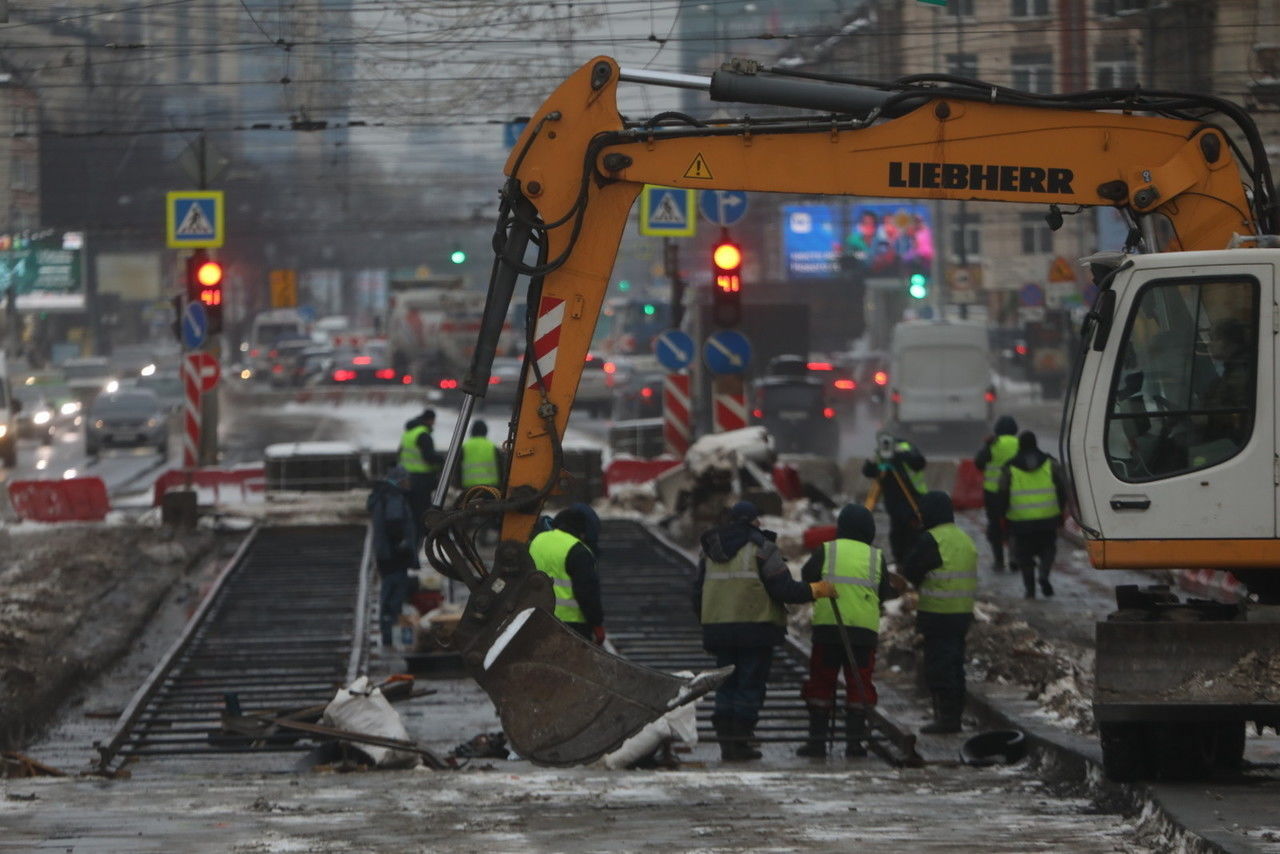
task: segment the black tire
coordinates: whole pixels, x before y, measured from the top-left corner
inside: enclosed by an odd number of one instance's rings
[[[1142,778],[1145,772],[1146,741],[1143,724],[1099,722],[1099,734],[1105,775],[1110,781],[1123,783],[1134,782]]]
[[[99,447],[96,443],[86,442],[85,448],[87,457],[97,457],[99,452]]]

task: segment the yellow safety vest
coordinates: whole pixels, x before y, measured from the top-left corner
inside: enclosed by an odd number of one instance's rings
[[[843,624],[878,632],[880,613],[879,589],[881,572],[880,551],[866,543],[849,539],[837,539],[825,544],[822,577],[834,585],[838,594],[836,602]],[[814,604],[812,625],[835,625],[836,621],[831,599],[819,599]]]
[[[928,492],[928,488],[923,471],[917,471],[904,464],[902,468],[916,492],[922,495]],[[913,449],[911,443],[904,441],[897,443],[896,450],[902,452],[907,452]]]
[[[920,587],[918,610],[923,612],[942,613],[968,613],[972,611],[977,584],[977,550],[971,538],[953,523],[947,523],[931,528],[928,532],[935,540],[943,565],[927,573]]]
[[[990,444],[989,449],[991,457],[984,469],[983,490],[992,494],[998,492],[1002,467],[1016,456],[1019,445],[1017,437],[1012,435],[998,435]]]
[[[739,623],[771,623],[786,627],[786,609],[770,597],[759,577],[756,560],[757,548],[753,543],[748,543],[732,558],[724,563],[707,559],[701,602],[701,620],[702,624]]]
[[[412,474],[421,474],[430,473],[437,470],[438,466],[428,462],[424,459],[417,444],[418,438],[425,433],[429,435],[433,431],[425,425],[416,425],[403,433],[401,438],[398,461],[400,466]]]
[[[1035,471],[1029,471],[1010,465],[1010,494],[1007,515],[1008,520],[1014,522],[1029,521],[1053,518],[1061,513],[1053,480],[1052,468],[1053,460],[1048,458]]]
[[[551,578],[555,597],[554,616],[563,622],[572,623],[586,623],[586,618],[574,596],[572,582],[566,568],[566,562],[569,552],[581,542],[572,535],[562,530],[555,529],[537,534],[530,543],[529,551],[537,569]]]
[[[464,489],[480,485],[499,486],[499,473],[497,461],[497,445],[484,436],[474,436],[461,443],[461,485]]]

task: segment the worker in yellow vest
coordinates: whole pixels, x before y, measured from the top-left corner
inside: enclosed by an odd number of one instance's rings
[[[750,745],[764,700],[774,647],[783,643],[786,627],[786,604],[800,604],[835,595],[835,588],[828,580],[806,583],[794,580],[774,541],[776,535],[759,527],[759,509],[749,501],[739,501],[729,510],[726,522],[704,533],[701,538],[702,554],[694,584],[693,604],[703,626],[703,647],[716,657],[717,667],[733,666],[733,672],[717,690],[712,721],[724,761],[758,760],[762,754]]]
[[[1005,545],[1007,534],[1004,518],[997,505],[1000,477],[1003,468],[1018,452],[1017,424],[1013,416],[1003,415],[994,424],[993,435],[987,437],[983,446],[974,457],[974,464],[983,474],[983,496],[987,521],[986,536],[993,555],[993,568],[997,573],[1005,570]],[[1015,562],[1011,569],[1017,568]]]
[[[603,644],[606,637],[596,557],[586,543],[589,521],[580,510],[571,507],[561,511],[554,517],[552,529],[538,534],[530,542],[529,551],[536,568],[551,578],[555,597],[554,615],[567,626],[588,640]]]
[[[406,422],[400,441],[398,460],[399,465],[409,473],[410,485],[410,499],[420,536],[425,535],[425,526],[421,522],[430,505],[433,491],[437,485],[444,459],[435,451],[432,435],[436,414],[433,409],[427,408],[418,416]]]
[[[1067,494],[1066,483],[1060,466],[1053,457],[1039,449],[1036,435],[1031,431],[1024,431],[1018,438],[1019,452],[1004,468],[1000,479],[997,503],[1007,521],[1013,546],[1014,559],[1022,574],[1026,598],[1035,599],[1037,579],[1043,596],[1052,597],[1054,591],[1049,577],[1055,560],[1058,530],[1062,523]]]
[[[487,438],[488,431],[486,423],[478,419],[471,424],[470,437],[461,444],[461,459],[458,471],[458,485],[465,490],[477,486],[499,487],[501,480],[501,459],[498,447],[493,441]]]
[[[971,621],[977,582],[977,550],[971,538],[954,523],[954,513],[950,497],[946,492],[932,491],[920,498],[920,510],[925,528],[901,569],[901,574],[918,589],[917,628],[924,639],[924,679],[932,696],[934,719],[920,731],[927,734],[955,733],[961,730],[965,696],[965,640]]]
[[[924,456],[912,442],[897,438],[886,432],[877,435],[876,456],[865,462],[862,471],[864,476],[878,481],[886,512],[889,517],[889,541],[891,554],[897,564],[902,563],[920,531],[918,500],[927,490],[924,472],[926,461]]]
[[[867,713],[878,700],[873,678],[882,602],[896,596],[882,552],[874,547],[875,521],[871,511],[859,504],[848,504],[838,514],[835,539],[814,550],[800,572],[804,582],[830,581],[836,588],[837,598],[816,600],[813,607],[812,643],[808,678],[800,689],[809,713],[808,742],[796,751],[798,756],[825,757],[829,723],[835,704],[838,675],[843,670],[846,688],[845,723],[845,757],[864,757]],[[848,661],[841,624],[856,662]],[[841,621],[835,620],[837,607]]]

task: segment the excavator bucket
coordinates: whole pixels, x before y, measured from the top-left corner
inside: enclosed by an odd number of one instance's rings
[[[568,628],[551,614],[554,600],[549,577],[511,564],[508,572],[490,575],[473,590],[450,644],[461,652],[466,669],[494,702],[514,751],[540,765],[565,766],[587,763],[619,747],[628,738],[665,713],[716,688],[730,675],[732,668],[709,671],[684,679],[636,664],[609,653]]]

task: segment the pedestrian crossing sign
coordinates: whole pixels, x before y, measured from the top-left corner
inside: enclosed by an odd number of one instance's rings
[[[696,223],[695,190],[645,185],[641,195],[640,233],[646,236],[687,237],[695,235]]]
[[[222,191],[171,191],[166,194],[166,241],[169,248],[215,248],[223,246],[225,234],[224,221],[224,195]]]

